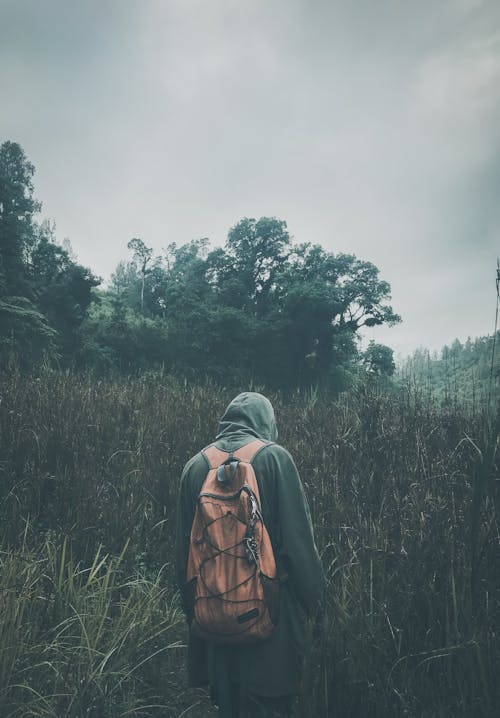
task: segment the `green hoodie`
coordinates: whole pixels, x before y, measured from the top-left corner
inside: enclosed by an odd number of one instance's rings
[[[322,567],[314,541],[310,512],[297,469],[290,454],[276,443],[271,443],[259,452],[253,463],[261,498],[263,518],[270,536],[279,572],[288,574],[288,580],[282,584],[280,606],[280,620],[271,637],[259,643],[239,646],[225,646],[215,645],[191,636],[188,648],[188,671],[190,684],[196,686],[211,684],[220,696],[228,687],[229,681],[244,685],[252,693],[268,697],[289,695],[296,692],[300,676],[301,658],[305,642],[305,617],[314,614],[321,601],[324,583]],[[257,438],[272,442],[278,437],[273,407],[267,398],[255,392],[244,392],[236,397],[228,406],[220,422],[215,445],[223,451],[232,452]],[[182,590],[185,584],[190,535],[197,499],[208,470],[206,461],[200,451],[187,463],[182,473],[177,518],[176,549],[176,563],[178,586]]]

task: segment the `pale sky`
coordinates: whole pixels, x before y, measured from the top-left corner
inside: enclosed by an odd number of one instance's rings
[[[128,258],[127,241],[137,235],[158,252],[168,244],[207,236],[216,246],[224,243],[228,229],[243,217],[275,216],[285,220],[295,241],[319,243],[332,252],[347,252],[374,263],[392,287],[392,304],[404,322],[393,329],[372,329],[366,336],[388,344],[403,356],[421,345],[436,350],[454,339],[493,333],[495,304],[495,263],[500,250],[500,1],[489,0],[197,0],[0,0],[0,140],[18,141],[36,167],[35,194],[43,203],[43,216],[56,220],[58,239],[69,238],[80,261],[106,280],[120,259]]]

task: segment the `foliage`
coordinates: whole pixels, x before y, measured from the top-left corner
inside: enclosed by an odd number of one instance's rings
[[[6,141],[0,150],[0,347],[20,356],[26,365],[34,365],[42,357],[56,359],[59,365],[117,369],[128,372],[161,367],[182,376],[211,377],[227,383],[245,378],[280,389],[320,385],[340,392],[356,372],[358,331],[363,327],[400,321],[390,305],[390,286],[380,278],[376,267],[351,255],[329,253],[317,245],[292,243],[285,221],[272,217],[244,218],[230,229],[224,248],[210,249],[207,238],[197,239],[180,246],[173,242],[158,256],[137,236],[126,244],[133,256],[119,263],[107,290],[94,291],[100,282],[89,269],[77,264],[68,246],[57,244],[54,224],[35,222],[40,205],[33,197],[33,167],[18,144]]]
[[[46,355],[51,356],[55,354],[57,335],[55,331],[48,323],[46,318],[27,297],[6,296],[0,299],[0,351],[1,363],[7,364],[12,360],[21,362],[25,366],[30,365],[33,360],[40,360]]]
[[[58,336],[58,350],[63,357],[73,357],[80,345],[80,328],[92,301],[92,288],[98,285],[100,281],[91,272],[71,259],[68,250],[56,243],[54,229],[49,223],[43,223],[37,230],[34,243],[30,256],[30,282],[36,297],[38,306]]]
[[[47,222],[38,225],[34,219],[41,206],[33,197],[33,181],[34,167],[27,159],[18,143],[6,142],[0,146],[0,346],[3,356],[14,355],[27,366],[39,361],[41,357],[58,359],[67,362],[80,347],[80,327],[91,301],[91,290],[100,282],[90,271],[75,262],[66,248],[56,243],[54,226]]]
[[[33,215],[40,209],[40,205],[33,197],[33,181],[34,167],[28,160],[21,147],[15,142],[4,142],[0,147],[0,294],[5,295],[31,297],[27,273],[27,261],[34,241],[33,234]]]
[[[141,312],[144,312],[144,292],[146,276],[150,271],[148,266],[151,260],[153,251],[150,247],[149,249],[140,238],[134,238],[128,242],[127,247],[133,251],[134,262],[138,262],[141,279]]]
[[[427,350],[419,349],[401,365],[399,372],[399,381],[404,384],[411,383],[422,392],[433,397],[444,405],[454,404],[458,401],[468,404],[474,408],[486,405],[500,395],[500,331],[495,342],[493,336],[479,337],[473,340],[469,338],[462,344],[457,338],[450,347],[445,346],[440,354],[436,353],[431,355]]]
[[[225,247],[209,251],[208,239],[200,239],[181,246],[171,243],[163,255],[155,257],[141,240],[135,239],[128,243],[134,254],[130,263],[119,263],[109,291],[119,295],[128,310],[159,321],[156,328],[163,326],[168,345],[161,360],[171,371],[188,376],[208,376],[226,381],[246,377],[272,387],[289,388],[300,386],[321,385],[341,390],[348,374],[354,374],[358,358],[357,333],[362,327],[385,323],[392,324],[401,320],[387,303],[390,297],[389,285],[379,279],[376,267],[351,255],[332,255],[316,245],[292,243],[285,221],[264,216],[258,220],[245,218],[230,229]],[[155,365],[150,353],[150,367]]]
[[[371,341],[363,356],[363,363],[367,366],[370,373],[380,376],[391,377],[394,373],[396,368],[393,357],[393,351],[391,348],[381,344]]]
[[[169,345],[165,324],[159,319],[144,317],[129,309],[121,294],[111,292],[103,293],[94,294],[94,300],[82,325],[82,346],[76,357],[77,367],[82,368],[90,366],[99,371],[104,372],[111,370],[130,372],[148,368],[152,364],[159,366],[169,362],[170,358],[168,353]]]

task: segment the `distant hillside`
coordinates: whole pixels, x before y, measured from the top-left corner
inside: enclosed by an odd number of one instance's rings
[[[423,391],[427,391],[443,403],[462,401],[479,405],[486,402],[491,382],[491,392],[493,396],[500,396],[500,330],[497,335],[494,351],[494,335],[473,339],[468,338],[463,344],[457,339],[449,346],[445,346],[439,355],[436,351],[432,354],[427,350],[422,348],[415,351],[413,355],[405,360],[399,368],[398,375],[401,382],[406,383],[410,382]],[[493,349],[495,354],[492,368]]]

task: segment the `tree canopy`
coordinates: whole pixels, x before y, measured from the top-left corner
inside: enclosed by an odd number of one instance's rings
[[[0,340],[2,348],[19,351],[26,360],[44,354],[58,357],[60,363],[135,371],[160,365],[185,376],[211,376],[221,381],[248,380],[279,388],[315,385],[338,386],[353,367],[369,366],[390,375],[389,348],[380,349],[363,362],[357,341],[361,328],[401,321],[390,305],[390,287],[373,264],[349,254],[327,252],[317,244],[292,242],[285,220],[273,217],[243,218],[230,229],[224,247],[211,248],[208,238],[195,239],[180,246],[173,241],[157,255],[139,236],[128,240],[129,258],[119,263],[107,289],[96,289],[100,283],[90,270],[78,264],[66,247],[57,242],[54,224],[35,222],[41,205],[33,198],[33,167],[18,144],[6,141],[0,148]]]
[[[463,344],[457,339],[449,346],[444,346],[440,353],[432,353],[422,348],[417,350],[403,362],[399,372],[400,381],[411,385],[424,395],[435,398],[444,405],[450,405],[458,402],[475,406],[488,403],[490,396],[498,398],[500,386],[500,331],[495,335],[467,339]]]
[[[377,267],[352,255],[328,253],[318,245],[292,243],[285,221],[272,217],[244,218],[230,229],[224,247],[211,249],[205,237],[180,246],[172,243],[158,256],[137,237],[128,244],[133,256],[118,266],[108,292],[123,301],[130,324],[162,322],[166,338],[163,354],[165,365],[179,372],[210,375],[222,380],[232,377],[249,377],[268,385],[282,387],[322,383],[327,385],[337,382],[340,370],[352,365],[359,358],[356,339],[360,328],[401,321],[390,305],[390,286],[379,278]],[[141,361],[147,364],[147,351]]]
[[[47,222],[38,224],[35,218],[41,206],[33,197],[33,168],[18,143],[6,142],[0,146],[0,346],[3,358],[13,354],[23,363],[27,364],[44,356],[67,361],[76,356],[81,344],[80,328],[92,299],[91,289],[99,284],[99,280],[88,270],[73,260],[68,250],[55,241],[54,226]]]

